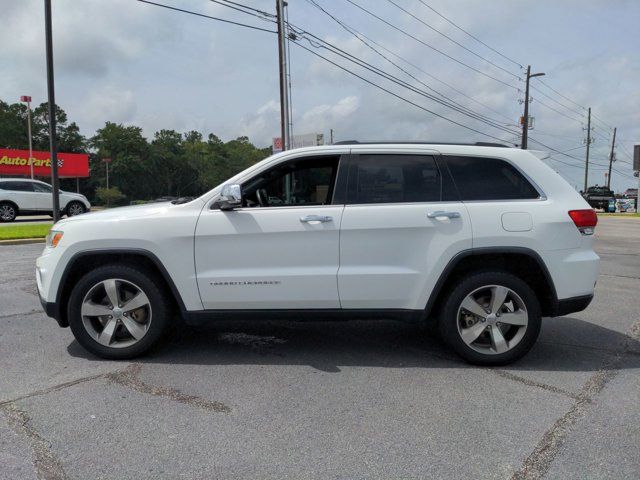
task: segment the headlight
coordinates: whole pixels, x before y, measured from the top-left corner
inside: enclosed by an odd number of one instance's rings
[[[46,246],[51,248],[55,248],[63,237],[63,232],[61,231],[51,230],[47,236],[46,239]]]

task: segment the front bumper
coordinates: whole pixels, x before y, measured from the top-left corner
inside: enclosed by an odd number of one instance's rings
[[[39,297],[40,302],[44,311],[48,317],[55,319],[60,327],[69,327],[68,322],[60,316],[59,305],[55,302],[48,302],[40,296]]]
[[[557,308],[554,316],[562,316],[567,315],[571,313],[579,312],[585,310],[589,305],[593,299],[593,294],[589,295],[585,295],[558,300]]]

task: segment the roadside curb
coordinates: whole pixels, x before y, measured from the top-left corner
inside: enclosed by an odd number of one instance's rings
[[[0,240],[0,246],[5,245],[15,245],[32,244],[43,243],[45,242],[45,238],[28,238],[24,239],[18,239]]]

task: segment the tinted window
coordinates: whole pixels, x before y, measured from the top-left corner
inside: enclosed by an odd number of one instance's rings
[[[6,190],[17,191],[33,192],[33,187],[30,182],[14,181],[10,182],[2,182],[2,185],[0,187]]]
[[[513,166],[506,161],[493,158],[471,157],[461,157],[447,156],[446,160],[462,200],[497,200],[534,199],[539,197],[538,193],[528,180]]]
[[[36,192],[52,193],[52,187],[48,185],[39,183],[33,183],[33,187]]]
[[[347,202],[353,204],[414,202],[428,202],[441,201],[441,176],[432,156],[420,155],[364,154],[355,156],[349,172],[349,189]]]
[[[338,165],[338,157],[324,157],[299,160],[286,163],[268,171],[254,178],[242,185],[244,207],[268,206],[323,205],[331,203],[332,192]]]

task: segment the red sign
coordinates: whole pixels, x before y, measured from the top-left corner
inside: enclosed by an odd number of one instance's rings
[[[31,96],[21,96],[20,99],[20,101],[25,102],[31,102],[32,99]]]
[[[0,149],[0,175],[30,175],[29,154],[29,150]],[[89,169],[88,154],[62,153],[57,153],[58,173],[60,178],[89,177]],[[35,176],[44,177],[51,177],[51,161],[49,152],[39,151],[33,151],[33,168]]]

